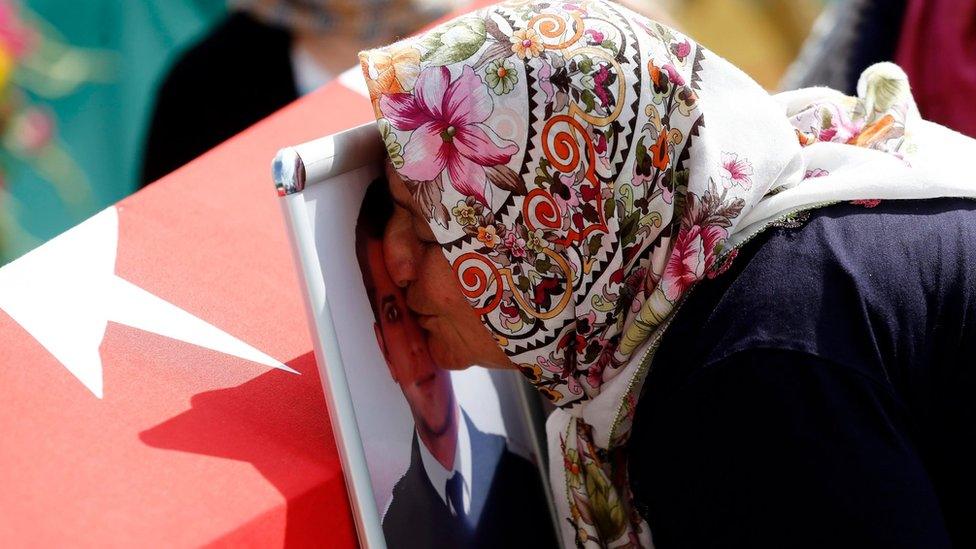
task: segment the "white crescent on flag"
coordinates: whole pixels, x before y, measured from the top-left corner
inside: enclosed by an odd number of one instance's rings
[[[115,270],[119,225],[118,212],[114,205],[0,269],[0,308],[18,323],[99,399],[103,397],[102,363],[99,348],[109,321],[151,332],[292,373],[299,373],[284,364],[207,322],[116,275]]]

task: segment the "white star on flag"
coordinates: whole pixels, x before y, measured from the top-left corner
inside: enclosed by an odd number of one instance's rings
[[[118,213],[115,207],[110,207],[15,261],[0,269],[0,309],[7,313],[53,355],[57,360],[98,398],[103,398],[102,364],[99,349],[109,320],[292,373],[299,373],[284,364],[186,311],[119,277],[114,273],[118,241]]]

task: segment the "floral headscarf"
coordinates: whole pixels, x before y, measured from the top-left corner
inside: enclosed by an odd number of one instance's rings
[[[772,97],[736,68],[681,33],[604,1],[548,2],[512,1],[453,20],[416,38],[361,54],[361,63],[391,161],[420,204],[473,309],[530,382],[559,407],[547,420],[551,477],[565,544],[602,546],[650,546],[650,531],[632,506],[623,451],[638,396],[657,343],[683,297],[697,281],[720,274],[734,258],[739,244],[771,223],[835,201],[976,195],[974,142],[919,118],[902,72],[895,65],[878,65],[863,76],[857,99],[819,88]]]

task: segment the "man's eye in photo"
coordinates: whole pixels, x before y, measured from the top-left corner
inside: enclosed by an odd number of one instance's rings
[[[385,317],[388,322],[395,322],[399,321],[401,314],[398,306],[392,304],[388,304],[384,313]]]

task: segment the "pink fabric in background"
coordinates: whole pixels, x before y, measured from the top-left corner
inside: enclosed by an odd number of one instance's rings
[[[976,0],[909,0],[907,7],[896,58],[897,63],[902,66],[909,76],[914,95],[924,118],[934,121],[976,138],[976,111],[972,99],[976,94]]]

